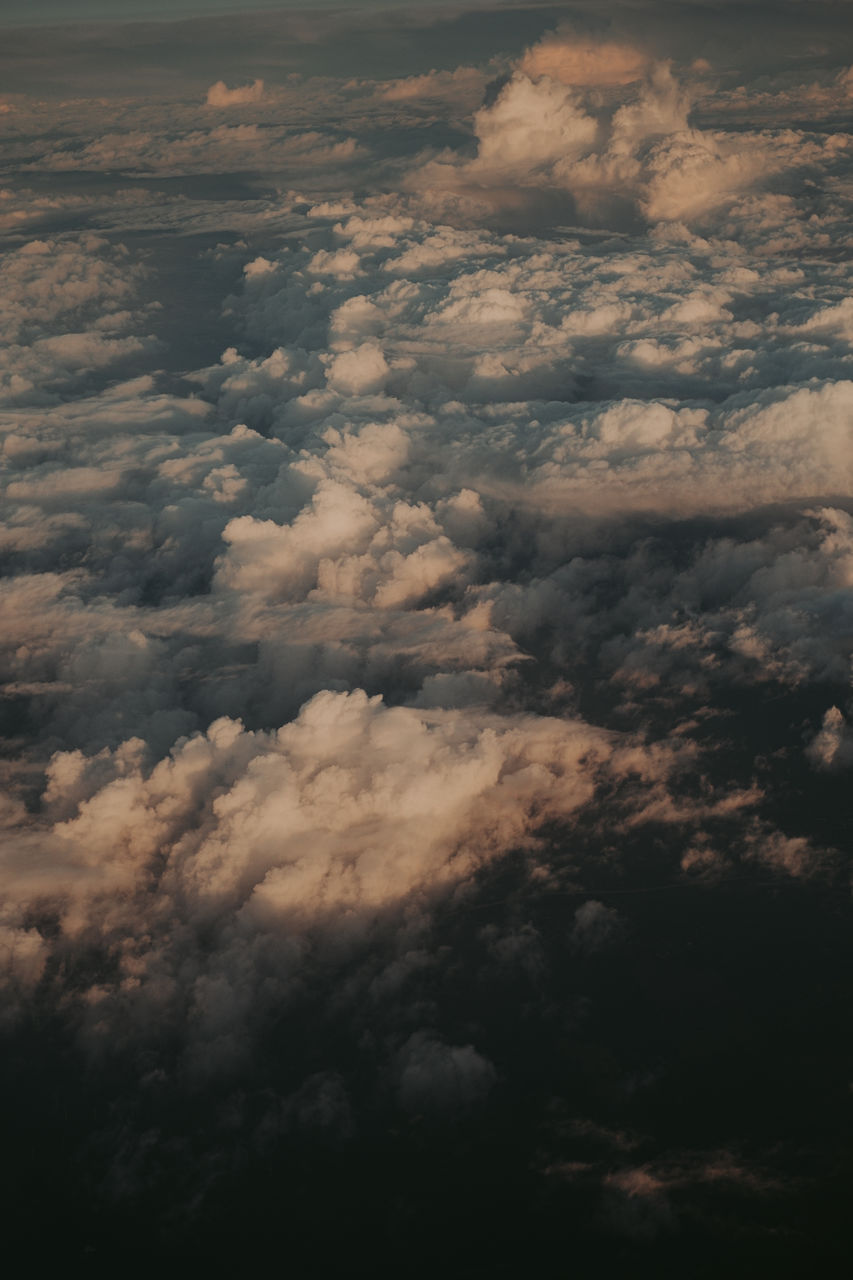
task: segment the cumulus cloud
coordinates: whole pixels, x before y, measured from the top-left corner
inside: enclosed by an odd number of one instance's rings
[[[551,42],[536,46],[520,62],[491,104],[483,106],[473,119],[478,154],[471,160],[449,155],[431,161],[411,179],[432,205],[441,207],[441,191],[447,192],[446,205],[461,197],[483,208],[513,208],[519,200],[512,188],[528,189],[535,210],[534,192],[563,192],[570,199],[574,218],[591,224],[624,225],[639,216],[651,222],[702,219],[782,173],[806,171],[847,141],[824,140],[792,130],[727,133],[698,127],[690,122],[691,89],[674,75],[670,62],[650,62],[634,51],[618,46]],[[627,83],[627,96],[615,109],[603,107],[588,86],[599,84]]]
[[[211,85],[206,94],[206,102],[208,106],[221,107],[240,106],[260,102],[264,95],[264,79],[256,79],[250,83],[230,88],[221,80]]]
[[[838,1033],[832,1004],[845,954],[844,776],[850,761],[853,319],[844,244],[851,206],[847,52],[721,58],[714,40],[668,40],[620,7],[605,39],[594,21],[541,36],[542,15],[504,16],[506,49],[482,46],[482,13],[454,18],[458,48],[438,49],[431,15],[397,15],[371,67],[328,57],[327,30],[297,78],[246,55],[247,85],[212,84],[225,53],[169,93],[107,100],[10,98],[10,161],[1,198],[0,334],[2,824],[0,970],[10,1063],[61,1060],[106,1099],[107,1120],[85,1109],[69,1149],[97,1185],[173,1223],[199,1223],[229,1199],[229,1168],[253,1194],[295,1168],[326,1215],[327,1153],[374,1196],[379,1169],[460,1158],[461,1204],[499,1182],[526,1198],[544,1163],[559,1173],[553,1222],[581,1222],[591,1244],[626,1236],[654,1254],[659,1238],[708,1238],[786,1182],[750,1173],[733,1141],[800,1171],[802,1150],[777,1138],[793,1087],[772,1099],[781,1054],[801,1088],[802,1132],[835,1130],[815,1047]],[[798,1015],[809,1025],[807,1062],[788,1034]],[[675,1129],[691,1150],[666,1151]]]
[[[520,61],[519,70],[532,79],[544,77],[570,85],[585,86],[610,86],[627,84],[641,79],[649,64],[649,57],[643,50],[628,44],[604,41],[600,42],[581,37],[566,30],[558,30],[542,39],[528,50]]]
[[[0,323],[5,341],[15,341],[27,336],[42,337],[52,334],[59,317],[66,327],[79,317],[96,317],[102,330],[110,316],[126,317],[125,307],[133,297],[143,272],[141,265],[132,261],[124,245],[112,245],[94,234],[79,237],[54,240],[31,240],[4,256],[2,267],[3,299],[0,309]]]
[[[89,757],[79,751],[56,754],[48,767],[45,806],[53,823],[31,830],[14,809],[8,816],[2,878],[21,920],[58,914],[63,949],[83,944],[103,949],[116,966],[115,976],[84,993],[97,1018],[88,1034],[106,1035],[121,1028],[130,1004],[140,1020],[178,1018],[191,1043],[200,1038],[227,1063],[237,1051],[247,1022],[257,1019],[265,988],[279,1000],[299,981],[306,949],[336,950],[362,942],[382,910],[415,894],[433,895],[463,884],[504,850],[530,841],[541,822],[567,819],[593,795],[596,773],[612,750],[606,735],[578,722],[526,718],[508,722],[479,713],[388,708],[376,697],[325,691],[274,734],[252,734],[230,719],[219,719],[204,733],[179,741],[169,757],[151,765],[139,738]],[[491,1071],[471,1050],[439,1050],[425,1043],[422,1053],[411,1044],[400,1085],[404,1106],[415,1105],[421,1094],[476,1094]],[[10,920],[6,981],[37,983],[46,962],[43,936]],[[221,939],[207,955],[197,928]],[[189,1006],[184,985],[190,968],[194,973]]]
[[[838,707],[831,707],[824,715],[821,729],[812,739],[807,748],[807,753],[815,768],[825,770],[843,769],[853,763],[853,735],[846,719]]]
[[[91,235],[73,239],[33,240],[5,255],[0,271],[4,300],[0,307],[0,329],[5,341],[0,363],[0,404],[51,403],[83,376],[114,366],[128,371],[135,359],[156,349],[156,341],[148,334],[128,333],[143,317],[131,308],[146,273],[143,265],[133,261],[125,246]]]

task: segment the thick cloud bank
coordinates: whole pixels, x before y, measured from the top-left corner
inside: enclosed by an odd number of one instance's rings
[[[0,983],[10,1141],[6,1196],[28,1239],[50,1221],[49,1257],[118,1256],[131,1238],[145,1259],[244,1260],[246,1238],[272,1251],[286,1206],[289,1258],[300,1274],[339,1275],[357,1255],[381,1275],[416,1253],[411,1274],[489,1275],[541,1269],[558,1246],[583,1274],[776,1275],[837,1266],[850,1168],[842,1143],[851,1044],[841,1006],[850,951],[848,789],[853,753],[853,304],[847,255],[853,187],[850,50],[822,6],[808,50],[794,14],[764,48],[759,17],[717,6],[734,35],[722,44],[702,5],[637,13],[613,3],[608,18],[521,7],[478,10],[271,16],[123,30],[92,27],[73,46],[91,83],[59,102],[35,83],[0,100],[8,137],[0,202],[0,441],[2,445]],[[62,34],[44,32],[41,57],[62,65]]]

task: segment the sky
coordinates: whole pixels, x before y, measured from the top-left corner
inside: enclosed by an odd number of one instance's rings
[[[134,22],[155,19],[178,20],[190,17],[294,10],[308,12],[319,9],[345,10],[369,12],[391,9],[468,8],[482,7],[479,0],[469,0],[464,6],[449,4],[447,0],[421,0],[414,6],[410,0],[312,0],[311,5],[302,0],[249,0],[242,4],[237,0],[143,0],[0,0],[0,21],[18,25],[34,25],[44,23]],[[503,0],[504,4],[514,7],[523,7],[525,0]]]
[[[43,1264],[276,1265],[301,1276],[540,1274],[556,1257],[579,1276],[834,1275],[846,1253],[850,1183],[850,769],[853,764],[853,304],[849,250],[853,193],[853,32],[842,5],[628,1],[483,4],[187,6],[0,5],[0,743],[0,1052],[10,1237]]]

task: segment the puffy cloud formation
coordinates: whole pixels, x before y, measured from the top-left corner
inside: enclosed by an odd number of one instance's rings
[[[60,240],[31,240],[5,255],[0,273],[3,295],[0,318],[4,347],[0,360],[0,404],[22,404],[53,401],[61,390],[78,384],[80,377],[111,366],[128,369],[135,358],[155,346],[150,336],[126,332],[142,318],[125,306],[134,299],[145,269],[139,264],[131,264],[125,245],[111,245],[100,237],[92,235]]]
[[[264,79],[255,79],[253,82],[233,88],[229,88],[224,81],[220,80],[215,83],[207,90],[206,101],[208,106],[223,107],[240,106],[260,102],[264,95]]]
[[[519,64],[519,71],[532,79],[543,77],[569,85],[586,86],[613,86],[629,84],[642,78],[649,64],[649,56],[640,49],[627,44],[583,38],[567,30],[559,30],[544,38],[526,52]]]
[[[536,825],[566,818],[591,798],[597,769],[613,754],[607,736],[581,723],[528,717],[507,721],[480,713],[383,707],[379,697],[326,691],[316,695],[293,721],[272,734],[246,732],[238,722],[221,717],[203,734],[180,740],[167,758],[151,766],[140,738],[88,757],[79,750],[54,754],[47,771],[45,817],[53,821],[32,830],[20,810],[7,814],[2,875],[8,902],[6,980],[28,991],[40,980],[47,960],[43,937],[23,919],[57,919],[63,949],[83,944],[105,949],[116,971],[82,993],[95,1021],[87,1034],[114,1035],[132,1013],[123,1034],[134,1035],[134,1024],[174,1022],[204,1042],[207,1067],[217,1056],[228,1062],[247,1047],[245,1022],[257,1020],[270,998],[280,1002],[299,981],[308,948],[337,952],[360,943],[384,908],[465,883],[487,862],[530,840]],[[406,1105],[424,1089],[413,1050],[401,1086]],[[478,1080],[485,1075],[475,1056],[471,1067]]]
[[[853,735],[843,714],[838,707],[831,707],[824,716],[821,729],[814,737],[807,750],[810,758],[816,768],[827,770],[843,769],[853,763]]]
[[[285,1203],[309,1264],[332,1216],[365,1253],[386,1237],[399,1257],[411,1233],[473,1241],[457,1272],[486,1274],[520,1256],[491,1223],[507,1197],[525,1240],[571,1233],[580,1270],[623,1269],[628,1249],[692,1275],[690,1259],[734,1241],[774,1264],[792,1244],[787,1204],[823,1205],[840,1098],[841,976],[849,966],[849,870],[846,863],[853,559],[853,309],[845,244],[851,215],[848,52],[743,48],[727,63],[716,40],[667,37],[658,11],[640,33],[633,6],[614,5],[606,39],[595,13],[544,34],[531,8],[495,11],[506,43],[484,46],[483,13],[399,12],[368,40],[353,17],[347,51],[315,15],[286,19],[299,69],[246,18],[246,44],[199,48],[195,77],[95,98],[9,97],[9,163],[0,197],[0,459],[1,975],[7,1089],[25,1120],[10,1168],[56,1168],[53,1196],[84,1224],[56,1234],[86,1244],[95,1223],[153,1223],[154,1251],[235,1257],[253,1230],[266,1240]],[[249,79],[241,88],[207,84],[229,64]]]
[[[440,207],[461,199],[482,207],[513,208],[518,202],[517,186],[532,192],[561,192],[570,203],[570,216],[589,225],[630,225],[638,216],[651,223],[680,220],[703,222],[713,211],[736,201],[743,193],[763,188],[783,173],[800,174],[836,161],[849,147],[849,136],[837,132],[823,138],[797,130],[740,130],[736,134],[691,123],[691,86],[678,80],[669,62],[649,62],[630,50],[604,45],[588,47],[546,42],[529,51],[492,101],[474,116],[477,156],[463,160],[450,153],[428,162],[411,180],[415,188],[429,193],[431,202]],[[628,83],[628,97],[614,108],[589,86],[623,82]]]
[[[437,225],[404,213],[313,207],[313,244],[248,259],[230,308],[273,349],[252,359],[229,347],[218,363],[191,375],[205,398],[165,393],[144,377],[7,419],[6,553],[15,572],[3,589],[7,702],[26,711],[36,757],[49,755],[37,822],[20,805],[9,810],[4,874],[12,1010],[82,946],[100,954],[102,974],[62,998],[86,1045],[133,1043],[155,1024],[173,1029],[183,1072],[232,1071],[249,1055],[274,1007],[297,1000],[319,965],[354,963],[397,913],[417,911],[426,922],[513,850],[529,849],[537,877],[553,876],[554,854],[541,831],[582,821],[602,834],[656,826],[685,832],[684,876],[728,875],[730,854],[801,878],[821,874],[828,856],[805,838],[775,830],[760,814],[767,783],[712,784],[692,735],[728,690],[846,681],[851,521],[831,496],[849,481],[850,381],[839,377],[780,386],[772,347],[755,353],[756,326],[734,318],[768,278],[742,265],[742,251],[666,228],[648,244],[562,244]],[[400,1107],[435,1114],[488,1095],[500,1066],[415,1027],[396,1055]],[[809,332],[808,354],[829,375],[842,310],[793,291],[768,333]],[[594,897],[577,908],[567,936],[570,953],[590,959],[629,936],[617,911]],[[86,265],[94,283],[68,300],[109,316],[142,280],[132,262],[120,277]],[[605,730],[571,711],[590,668],[619,704]],[[742,516],[758,503],[778,504],[750,533],[688,533],[688,520]],[[646,355],[677,322],[703,339],[677,367]],[[833,716],[806,750],[811,763],[836,769],[846,753]],[[684,525],[683,546],[629,531],[636,517]],[[625,731],[637,706],[645,705],[645,740]],[[608,398],[580,398],[577,387],[605,381]],[[499,964],[528,951],[498,937]],[[40,335],[35,301],[17,331]],[[721,356],[749,342],[748,365]],[[532,711],[532,666],[546,683]],[[684,398],[647,395],[662,380]],[[607,818],[594,804],[607,791]]]

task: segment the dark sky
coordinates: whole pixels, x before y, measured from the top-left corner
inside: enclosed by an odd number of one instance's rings
[[[414,6],[410,0],[315,0],[311,5],[302,0],[260,0],[241,4],[232,0],[156,0],[0,0],[0,20],[18,24],[57,22],[134,21],[161,18],[181,19],[188,16],[284,10],[302,10],[307,12],[323,8],[346,10],[369,10],[441,7],[459,9],[460,5],[449,5],[447,0],[421,0]],[[469,0],[467,7],[476,7],[478,0]]]

